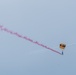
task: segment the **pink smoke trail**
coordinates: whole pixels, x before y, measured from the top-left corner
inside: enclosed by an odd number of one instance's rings
[[[33,43],[45,48],[52,51],[61,55],[63,54],[49,47],[42,44],[37,41],[35,41],[25,36],[23,36],[16,32],[14,32],[6,28],[1,25],[0,26],[0,30],[4,31],[11,34],[23,39],[24,39]]]

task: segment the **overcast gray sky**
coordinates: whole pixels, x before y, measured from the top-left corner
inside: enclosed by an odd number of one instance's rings
[[[34,40],[44,44],[60,52],[62,51],[59,48],[59,44],[62,43],[66,43],[66,45],[68,45],[65,50],[63,56],[55,53],[51,51],[39,46],[32,43],[23,39],[22,39],[10,34],[3,31],[0,31],[0,75],[76,75],[76,59],[75,61],[76,53],[76,44],[71,45],[69,44],[76,43],[76,21],[76,1],[74,0],[0,0],[0,25],[2,25],[12,31],[17,32]]]

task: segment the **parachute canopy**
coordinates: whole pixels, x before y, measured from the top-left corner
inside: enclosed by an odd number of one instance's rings
[[[62,43],[59,45],[60,48],[64,50],[66,46],[66,44]]]

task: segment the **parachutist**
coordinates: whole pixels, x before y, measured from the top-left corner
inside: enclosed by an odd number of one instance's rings
[[[63,52],[66,46],[66,44],[62,43],[59,45],[60,49],[62,49],[62,56],[64,53]]]
[[[62,50],[62,54],[63,56],[63,52]]]

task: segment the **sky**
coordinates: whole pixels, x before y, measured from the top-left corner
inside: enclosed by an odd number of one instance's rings
[[[1,25],[14,32],[18,32],[20,34],[24,36],[26,36],[34,40],[34,41],[38,41],[38,42],[50,47],[51,48],[56,50],[57,51],[62,52],[58,45],[61,43],[65,43],[66,45],[66,47],[64,51],[64,55],[60,55],[54,52],[39,46],[28,41],[23,39],[19,38],[16,36],[0,30],[0,75],[76,75],[76,59],[75,61],[76,53],[76,44],[75,40],[76,36],[76,14],[76,0],[0,0],[0,25]]]

